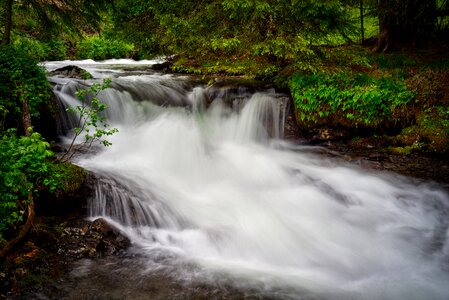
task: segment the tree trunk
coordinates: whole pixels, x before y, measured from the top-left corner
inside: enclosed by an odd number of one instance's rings
[[[363,0],[360,0],[360,13],[361,29],[361,44],[363,45],[365,44],[364,27],[364,15]]]
[[[378,0],[378,8],[379,30],[379,34],[376,45],[374,49],[375,52],[385,52],[391,47],[392,41],[392,11],[391,3],[389,3],[389,0]]]
[[[6,1],[5,16],[5,27],[3,36],[1,45],[9,45],[10,43],[11,32],[12,26],[12,8],[13,0],[8,0]]]
[[[0,259],[6,256],[17,244],[23,240],[32,227],[33,222],[35,214],[35,211],[33,197],[31,193],[29,193],[28,198],[29,203],[28,206],[28,214],[26,222],[17,236],[13,239],[9,241],[8,242],[1,250],[0,248]]]
[[[30,111],[28,100],[26,94],[23,95],[22,110],[22,123],[24,131],[25,136],[29,136],[31,135],[31,131],[30,130],[32,127]]]
[[[379,34],[377,44],[374,50],[377,52],[384,52],[395,46],[401,45],[414,47],[430,39],[436,31],[437,9],[437,4],[435,0],[378,0]]]

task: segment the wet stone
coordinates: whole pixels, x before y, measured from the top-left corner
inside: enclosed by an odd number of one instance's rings
[[[50,76],[58,76],[70,78],[83,79],[90,79],[94,77],[90,74],[90,73],[83,69],[77,66],[69,65],[70,66],[65,66],[61,68],[59,68],[49,73]]]

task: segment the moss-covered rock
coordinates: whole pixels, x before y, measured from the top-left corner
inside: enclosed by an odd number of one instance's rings
[[[58,216],[81,213],[85,213],[87,202],[87,198],[89,198],[92,192],[92,184],[88,183],[90,178],[89,174],[85,169],[70,163],[58,163],[54,167],[58,177],[58,189],[53,192],[46,190],[41,190],[39,196],[36,200],[36,210],[38,215],[53,216]]]
[[[59,76],[71,78],[82,79],[92,79],[93,77],[89,72],[77,66],[71,65],[70,65],[55,70],[50,72],[49,75],[52,76]]]
[[[437,106],[431,109],[427,109],[417,114],[416,121],[417,124],[403,129],[401,133],[395,138],[399,146],[406,147],[411,147],[415,150],[437,154],[449,153],[449,107]]]
[[[59,196],[66,195],[72,195],[79,191],[81,187],[85,181],[87,174],[86,170],[76,165],[66,162],[65,163],[61,163],[57,165],[57,171],[61,174],[60,188],[58,192]]]

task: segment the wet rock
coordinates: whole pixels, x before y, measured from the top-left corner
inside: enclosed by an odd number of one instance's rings
[[[170,70],[170,68],[173,63],[171,61],[167,61],[162,63],[152,65],[151,68],[154,70],[166,72]]]
[[[71,65],[63,67],[50,72],[49,73],[50,76],[60,76],[69,78],[84,79],[92,79],[93,77],[89,72],[77,66]]]
[[[310,140],[310,143],[315,144],[317,144],[332,141],[337,141],[348,140],[351,136],[351,135],[348,131],[336,129],[325,128],[321,128],[313,131],[313,134]]]
[[[252,79],[242,78],[214,78],[211,85],[208,87],[207,92],[209,98],[212,99],[220,98],[226,104],[228,104],[231,108],[236,100],[242,100],[250,96],[254,93],[260,91],[266,91],[272,87],[271,85],[264,82]]]
[[[121,232],[109,224],[105,219],[99,218],[94,221],[91,226],[91,231],[100,235],[103,238],[96,244],[95,250],[102,254],[115,254],[123,250],[124,250],[130,246],[130,240]]]
[[[108,223],[106,220],[100,218],[92,222],[84,220],[79,220],[70,226],[65,228],[61,236],[65,241],[64,247],[60,246],[57,253],[76,259],[102,257],[106,255],[116,255],[120,254],[130,246],[130,240],[121,232]]]

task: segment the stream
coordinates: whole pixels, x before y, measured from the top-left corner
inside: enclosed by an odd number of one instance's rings
[[[449,299],[449,196],[437,183],[425,182],[391,173],[365,170],[321,154],[322,149],[285,140],[283,130],[290,97],[270,88],[227,84],[218,80],[212,85],[184,76],[159,73],[149,68],[158,61],[113,60],[104,62],[82,61],[48,62],[43,65],[50,71],[66,65],[78,65],[91,73],[95,79],[80,80],[54,76],[50,78],[61,106],[62,116],[59,128],[63,142],[68,143],[77,116],[64,113],[65,108],[81,105],[74,92],[104,78],[112,78],[111,87],[98,95],[108,106],[106,111],[107,123],[120,131],[109,137],[111,147],[98,147],[74,158],[75,163],[99,175],[95,196],[90,199],[90,215],[92,219],[102,217],[125,233],[133,243],[126,258],[113,261],[81,261],[73,270],[74,278],[97,278],[95,274],[110,274],[110,282],[105,284],[98,280],[90,281],[89,295],[96,295],[96,299],[155,299],[146,278],[158,276],[173,285],[200,287],[205,299],[218,298],[234,299],[247,297],[273,299]],[[195,294],[167,294],[159,298],[193,299]],[[73,293],[79,292],[82,285],[73,286]],[[217,290],[238,291],[217,294]]]

